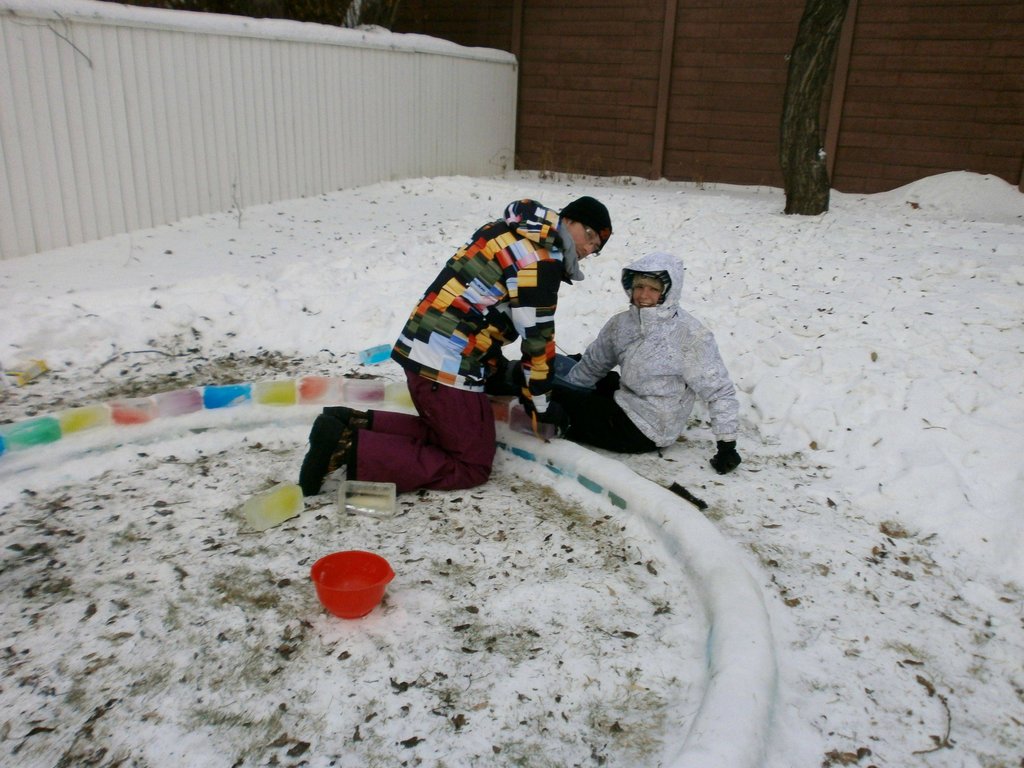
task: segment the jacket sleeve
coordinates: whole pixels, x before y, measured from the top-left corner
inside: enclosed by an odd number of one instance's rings
[[[612,317],[604,325],[596,338],[586,349],[579,363],[570,370],[567,379],[570,384],[583,387],[592,387],[617,365],[618,353],[614,343],[615,334],[614,329],[616,318]]]
[[[712,333],[707,328],[703,328],[689,340],[683,351],[684,376],[688,386],[703,400],[707,403],[713,432],[718,440],[733,441],[737,438],[739,405],[734,387]]]
[[[541,414],[547,410],[553,379],[553,363],[555,355],[555,314],[557,306],[557,295],[563,272],[563,265],[561,261],[551,258],[545,250],[535,251],[537,258],[530,263],[520,266],[515,279],[514,289],[510,286],[509,297],[512,320],[521,339],[522,359],[524,378],[523,395],[531,400],[536,411]]]

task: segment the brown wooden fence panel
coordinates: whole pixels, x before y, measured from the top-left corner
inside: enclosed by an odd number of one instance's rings
[[[403,0],[403,14],[395,30],[435,35],[466,45],[482,45],[516,52],[520,59],[516,166],[525,169],[781,186],[779,126],[790,51],[804,5],[804,0],[562,0],[556,4],[534,0]],[[880,192],[943,171],[966,170],[997,175],[1017,185],[1024,182],[1024,8],[1023,0],[857,0],[845,81],[833,110],[823,104],[823,125],[837,141],[832,155],[834,188],[850,192]],[[660,81],[665,19],[674,16],[668,84]]]
[[[553,4],[525,1],[520,54],[519,125],[517,129],[517,167],[611,175],[643,173],[650,162],[657,97],[661,28],[664,0],[638,0],[632,3],[592,0]]]
[[[966,170],[997,175],[1019,185],[1024,157],[1024,1],[1013,0],[860,0],[833,179],[836,189],[871,192],[889,189],[911,180],[951,170]]]
[[[755,5],[741,0],[680,0],[676,30],[676,53],[674,62],[664,175],[669,179],[781,185],[782,181],[778,158],[779,125],[788,64],[786,58],[795,37],[802,7],[791,0],[763,0]]]

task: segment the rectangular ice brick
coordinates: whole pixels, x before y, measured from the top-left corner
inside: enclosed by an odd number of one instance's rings
[[[372,365],[382,363],[390,358],[392,346],[389,344],[382,344],[367,349],[361,350],[358,354],[360,362],[365,365]]]
[[[510,407],[515,398],[507,397],[491,397],[490,402],[495,421],[508,424],[510,412]]]
[[[57,415],[62,433],[67,434],[108,425],[112,422],[111,408],[105,404],[93,404],[64,410]]]
[[[366,515],[374,517],[391,517],[395,512],[396,484],[392,483],[349,480],[343,480],[339,486],[338,497],[338,505],[340,513]]]
[[[244,503],[242,511],[247,522],[257,531],[262,531],[279,524],[297,515],[302,511],[304,503],[302,491],[299,486],[293,483],[280,483],[268,491],[254,496],[249,499]]]
[[[199,388],[175,390],[158,394],[154,398],[157,404],[158,413],[162,417],[170,417],[182,415],[199,411],[203,409],[203,393]]]
[[[390,382],[385,385],[385,399],[389,402],[403,407],[412,408],[413,404],[407,385],[404,380],[399,382]]]
[[[279,380],[258,382],[253,385],[253,398],[257,403],[267,405],[294,405],[297,400],[297,389],[295,380]]]
[[[23,386],[49,370],[47,363],[41,359],[34,359],[23,362],[17,364],[13,370],[5,370],[3,375],[12,379],[17,386]]]
[[[217,385],[205,387],[203,393],[204,408],[211,409],[236,406],[251,399],[251,384],[230,384],[228,385]]]
[[[155,400],[149,396],[142,398],[133,398],[111,401],[109,405],[113,422],[122,425],[140,424],[151,421],[159,415]]]
[[[57,441],[62,437],[60,424],[57,419],[50,416],[44,416],[23,421],[10,425],[5,425],[0,431],[7,449],[12,451]]]
[[[525,408],[518,402],[510,405],[509,416],[509,424],[510,428],[521,433],[538,436],[546,440],[555,437],[555,425],[539,422],[537,424],[537,429],[535,432],[532,417],[526,413]]]
[[[318,375],[309,375],[301,377],[297,383],[298,399],[301,404],[325,404],[340,402],[341,382],[333,377]]]
[[[381,402],[385,400],[386,390],[386,385],[383,380],[375,379],[344,379],[341,392],[343,401],[351,403],[360,403]]]

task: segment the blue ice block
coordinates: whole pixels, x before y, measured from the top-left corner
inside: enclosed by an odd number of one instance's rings
[[[225,385],[206,386],[203,391],[203,406],[208,409],[213,409],[233,406],[251,400],[251,384],[231,384]]]
[[[358,354],[359,359],[362,364],[368,365],[372,365],[380,363],[390,358],[392,347],[390,344],[382,344],[367,349],[361,350]]]

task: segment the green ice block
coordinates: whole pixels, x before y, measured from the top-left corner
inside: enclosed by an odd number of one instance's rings
[[[55,417],[45,416],[15,423],[1,430],[4,441],[8,450],[18,450],[59,440],[62,435],[60,423]]]

